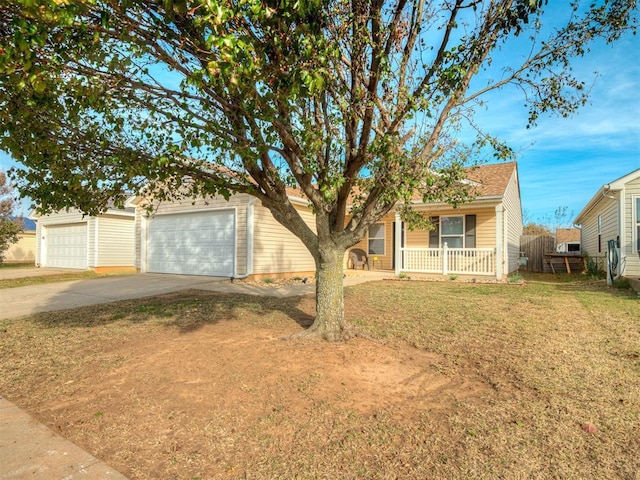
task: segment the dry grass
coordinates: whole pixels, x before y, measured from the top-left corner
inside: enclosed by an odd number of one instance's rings
[[[520,285],[486,285],[450,282],[382,282],[365,284],[346,290],[347,318],[375,340],[356,339],[341,345],[279,339],[311,322],[313,298],[281,299],[214,295],[197,292],[47,314],[0,322],[0,392],[132,479],[293,478],[378,478],[639,479],[640,463],[640,301],[633,292],[605,288],[604,282],[555,281],[553,277],[539,277]],[[595,425],[595,433],[584,432],[584,423]]]
[[[85,280],[99,277],[105,275],[98,274],[90,269],[85,271],[75,271],[68,273],[59,273],[44,275],[32,276],[16,278],[0,279],[0,289],[14,288],[26,286],[77,280]]]

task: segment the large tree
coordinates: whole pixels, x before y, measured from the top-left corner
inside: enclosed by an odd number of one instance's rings
[[[345,250],[363,238],[371,225],[398,204],[405,205],[416,190],[427,200],[463,201],[469,194],[462,187],[463,165],[476,148],[492,147],[501,159],[510,155],[511,150],[473,124],[473,109],[488,92],[513,84],[523,89],[532,123],[541,112],[555,111],[568,115],[586,100],[582,82],[571,74],[570,59],[587,53],[591,41],[614,41],[624,32],[635,28],[635,0],[554,1],[552,16],[544,0],[2,0],[0,10],[0,145],[24,165],[14,172],[22,194],[36,200],[43,212],[73,206],[93,214],[105,208],[109,200],[121,205],[128,194],[139,191],[154,199],[246,192],[258,198],[282,224],[302,240],[315,259],[317,270],[317,317],[309,332],[340,340],[347,330],[343,313],[342,267]],[[315,214],[315,227],[306,224],[287,198],[288,186],[307,198]],[[466,146],[456,140],[456,129],[466,121],[479,132],[476,141]],[[512,43],[527,55],[500,55]]]

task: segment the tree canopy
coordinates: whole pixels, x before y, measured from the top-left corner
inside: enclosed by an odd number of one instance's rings
[[[531,124],[546,111],[569,115],[586,100],[585,84],[571,73],[571,58],[586,54],[593,41],[613,41],[637,26],[635,0],[552,2],[554,11],[544,0],[3,0],[0,11],[0,146],[23,165],[13,172],[22,194],[35,200],[43,212],[74,206],[94,214],[113,202],[120,206],[133,191],[157,199],[247,193],[257,197],[275,218],[300,238],[315,258],[319,276],[318,303],[329,295],[342,297],[341,286],[322,292],[323,285],[337,284],[338,268],[333,268],[332,281],[322,277],[325,266],[341,261],[345,249],[359,241],[375,221],[419,190],[425,201],[444,200],[456,204],[470,197],[461,181],[465,166],[481,148],[490,147],[497,158],[511,158],[511,149],[473,123],[473,110],[487,93],[511,84],[520,87],[525,97]],[[307,199],[317,218],[314,227],[305,223],[287,198],[291,186]],[[341,301],[316,316],[334,319],[326,337],[339,337],[344,328]],[[478,131],[476,140],[467,145],[457,140],[456,131],[466,121]],[[515,40],[526,46],[527,55],[504,59],[500,51]]]

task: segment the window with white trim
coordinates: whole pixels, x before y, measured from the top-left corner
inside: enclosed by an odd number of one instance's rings
[[[385,223],[377,223],[369,227],[368,236],[368,255],[385,255]]]
[[[440,218],[440,244],[442,247],[446,243],[449,248],[464,248],[464,216],[444,216]]]
[[[477,222],[476,215],[470,215],[447,216],[435,217],[430,217],[430,220],[434,226],[434,230],[429,232],[429,248],[442,248],[446,242],[449,248],[476,248],[476,224]]]

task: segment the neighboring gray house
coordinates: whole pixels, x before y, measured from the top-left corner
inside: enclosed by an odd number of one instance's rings
[[[576,218],[574,223],[581,226],[581,246],[584,253],[592,257],[606,257],[609,242],[613,241],[617,247],[618,266],[617,275],[631,277],[640,276],[640,168],[628,174],[601,187]]]
[[[110,209],[98,216],[86,216],[77,210],[62,211],[46,215],[33,214],[29,217],[37,222],[36,233],[36,249],[35,262],[38,266],[77,269],[93,269],[99,271],[127,269],[133,269],[135,254],[135,210],[130,209]]]

